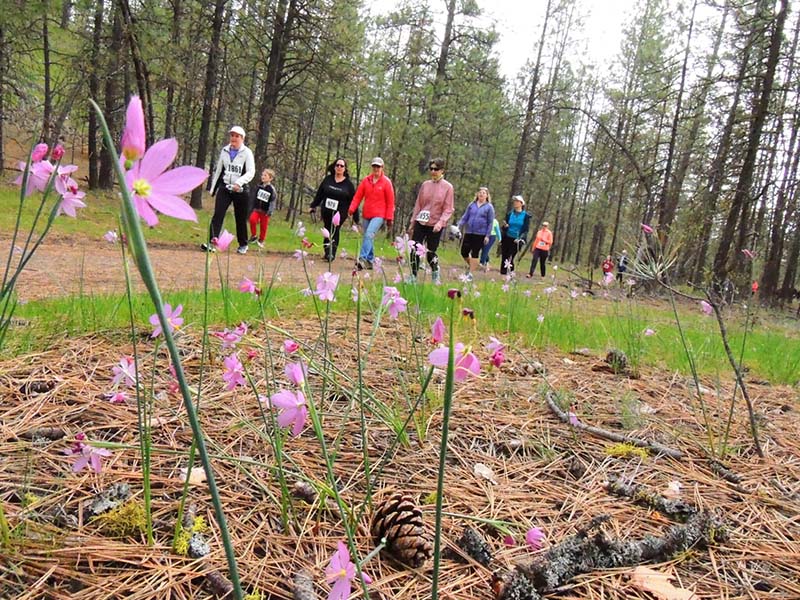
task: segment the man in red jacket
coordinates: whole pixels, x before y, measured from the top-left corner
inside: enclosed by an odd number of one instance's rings
[[[364,204],[362,211],[363,238],[360,253],[355,265],[358,270],[373,268],[374,252],[374,237],[385,222],[387,227],[391,227],[394,215],[395,203],[395,196],[392,181],[383,174],[384,162],[382,158],[376,156],[371,163],[371,173],[361,181],[351,202],[348,214],[352,217],[363,200]]]

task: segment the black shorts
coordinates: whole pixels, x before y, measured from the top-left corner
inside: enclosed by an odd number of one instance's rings
[[[461,256],[465,258],[470,255],[473,258],[478,258],[484,245],[484,240],[485,236],[478,234],[465,234],[461,246]]]

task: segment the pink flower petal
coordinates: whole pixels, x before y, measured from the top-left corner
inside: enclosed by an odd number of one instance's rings
[[[173,138],[161,140],[150,147],[145,154],[138,166],[137,179],[142,178],[152,183],[158,177],[174,162],[178,149],[178,142]]]
[[[176,196],[167,195],[163,194],[159,191],[154,190],[147,199],[148,203],[154,208],[164,214],[179,219],[197,222],[197,215],[191,207],[188,202]]]
[[[193,166],[182,166],[171,170],[164,172],[151,181],[154,189],[163,194],[177,196],[190,192],[198,186],[205,182],[208,177],[208,173],[204,170]]]
[[[449,351],[448,347],[443,347],[435,350],[430,353],[428,359],[431,364],[436,367],[442,368],[446,368],[448,363]]]

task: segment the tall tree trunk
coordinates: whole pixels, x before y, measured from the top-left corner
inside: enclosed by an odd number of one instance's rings
[[[125,33],[134,67],[137,89],[144,106],[147,120],[146,134],[147,146],[152,145],[154,140],[154,116],[152,99],[150,90],[149,73],[141,52],[134,29],[134,20],[130,7],[129,0],[118,0],[125,25]]]
[[[89,91],[90,99],[99,104],[100,100],[100,83],[98,75],[98,66],[100,55],[100,48],[102,33],[104,4],[104,0],[96,0],[92,36],[91,59],[89,69]],[[98,127],[96,112],[93,107],[89,107],[87,132],[88,142],[88,183],[89,189],[97,189],[99,180],[98,169],[98,147],[97,143]]]
[[[5,134],[4,136],[5,129],[4,125],[6,117],[5,112],[5,90],[6,92],[5,80],[6,68],[9,63],[7,58],[8,48],[6,38],[6,30],[0,22],[0,176],[5,166],[5,157],[4,148]]]
[[[447,16],[444,33],[439,51],[431,99],[427,109],[427,128],[423,145],[423,153],[418,166],[420,174],[425,174],[433,152],[433,141],[437,134],[437,124],[440,99],[444,90],[446,73],[452,39],[453,25],[456,7],[456,0],[447,0]]]
[[[697,5],[697,0],[695,0],[692,9],[681,71],[680,82],[672,122],[660,198],[659,199],[659,234],[661,239],[662,247],[666,247],[672,223],[674,219],[681,189],[676,190],[672,183],[672,168],[675,152],[686,80]]]
[[[266,77],[263,84],[257,131],[256,155],[257,169],[263,168],[268,159],[268,147],[272,121],[277,107],[279,94],[283,85],[283,78],[286,53],[291,40],[292,31],[297,13],[297,0],[279,0],[276,9],[271,46],[268,60]]]
[[[545,17],[540,36],[537,57],[531,81],[531,87],[529,92],[520,140],[517,153],[511,185],[510,196],[520,193],[526,167],[528,149],[533,125],[535,100],[538,92],[542,55],[545,43],[549,21],[551,17],[552,0],[548,0],[546,8]]]
[[[45,2],[42,20],[43,63],[44,85],[44,100],[43,123],[40,138],[43,140],[49,140],[52,126],[52,95],[51,72],[50,45],[48,27],[48,3]]]
[[[62,9],[60,23],[60,29],[66,29],[71,19],[73,6],[74,4],[73,0],[63,0],[62,5]]]
[[[164,129],[164,137],[169,138],[173,136],[174,124],[176,114],[174,101],[175,89],[175,74],[176,64],[170,70],[168,81]],[[170,48],[175,49],[179,48],[182,4],[181,0],[172,0],[173,13],[170,36]]]
[[[770,100],[773,89],[774,79],[779,57],[779,53],[787,11],[788,0],[780,0],[780,7],[773,25],[765,72],[759,96],[755,106],[747,141],[747,147],[742,167],[714,261],[713,271],[716,281],[720,282],[724,280],[729,272],[742,262],[738,252],[734,253],[729,265],[730,253],[740,213],[743,221],[740,226],[746,228],[746,218],[753,179],[753,175],[764,123],[768,113]]]
[[[120,105],[118,77],[122,39],[122,23],[119,9],[115,7],[113,13],[113,22],[111,36],[111,41],[108,52],[106,77],[104,95],[104,112],[110,131],[112,139],[118,139],[119,129],[117,125],[119,118],[118,114]],[[111,189],[114,183],[113,170],[113,164],[111,152],[103,138],[100,156],[99,178],[98,183],[100,188]]]
[[[198,141],[195,166],[205,170],[208,151],[210,123],[213,105],[214,93],[216,87],[221,35],[223,24],[223,18],[226,0],[216,0],[212,29],[212,36],[206,68],[206,72],[200,131]],[[203,186],[199,186],[192,191],[190,205],[196,209],[202,209]]]

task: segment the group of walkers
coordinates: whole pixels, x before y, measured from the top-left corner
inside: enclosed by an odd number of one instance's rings
[[[323,241],[324,259],[330,263],[336,258],[341,228],[348,216],[361,225],[363,238],[355,266],[358,270],[374,268],[374,238],[383,225],[391,229],[395,210],[395,194],[392,182],[384,173],[384,161],[378,156],[371,161],[371,172],[355,187],[350,178],[346,159],[337,158],[328,166],[327,174],[319,186],[309,209],[313,216],[319,208],[327,235]],[[219,238],[226,211],[233,203],[239,254],[245,254],[252,243],[263,247],[270,219],[278,200],[273,183],[275,173],[265,168],[256,187],[250,186],[256,174],[253,152],[244,143],[246,132],[239,125],[229,130],[229,143],[222,148],[209,188],[216,199],[209,235],[212,241]],[[471,280],[477,267],[488,270],[490,251],[499,240],[501,257],[500,273],[504,275],[514,272],[516,255],[527,245],[531,216],[525,209],[525,200],[520,194],[512,197],[512,207],[499,222],[488,188],[481,186],[457,223],[462,232],[461,254],[466,266],[465,279]],[[429,160],[429,179],[420,185],[406,232],[411,242],[409,283],[417,278],[423,253],[430,267],[432,281],[439,284],[441,277],[437,252],[443,231],[454,212],[454,188],[445,178],[445,162],[441,157]],[[546,262],[554,239],[548,223],[544,221],[533,242],[533,256],[528,277],[532,277],[539,263],[541,277],[546,276]],[[202,244],[202,250],[213,251],[213,244]],[[621,263],[617,270],[625,271]]]

